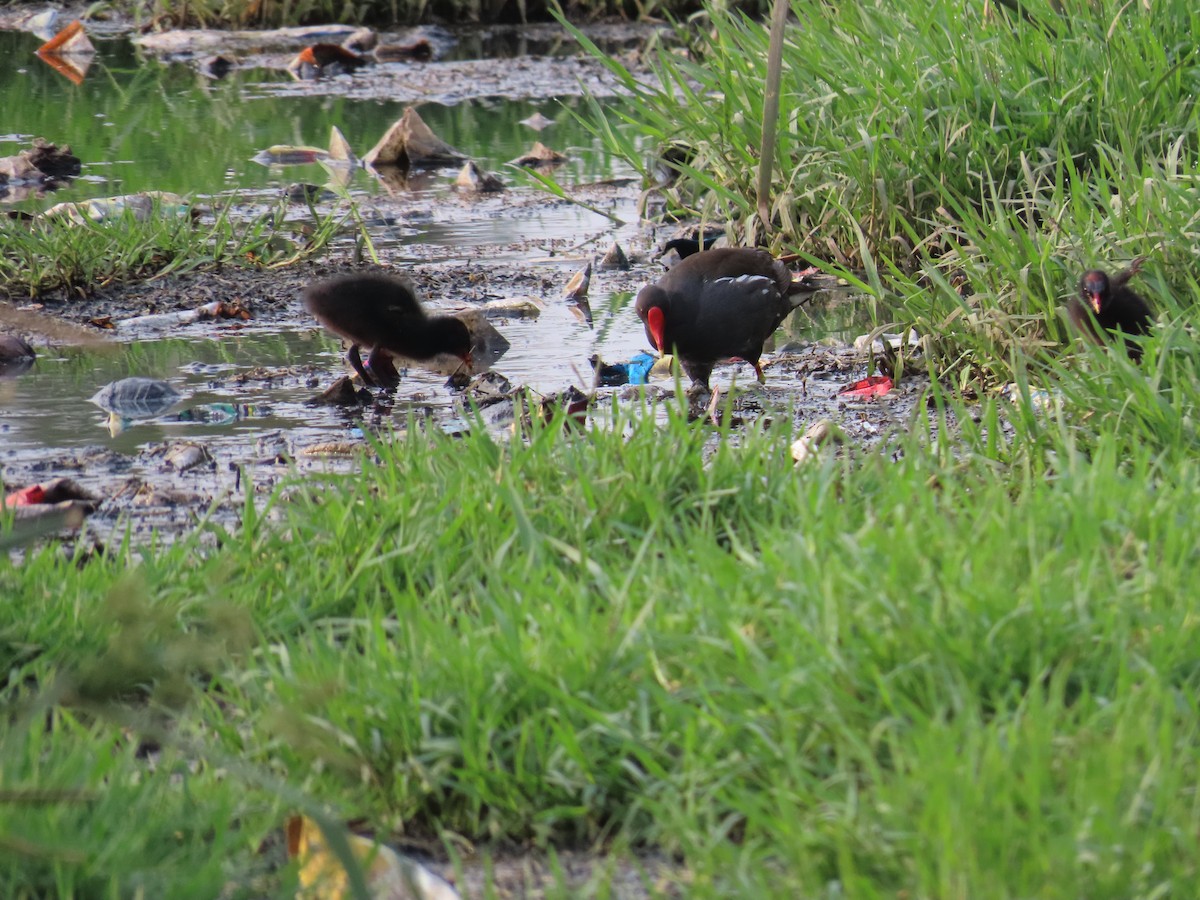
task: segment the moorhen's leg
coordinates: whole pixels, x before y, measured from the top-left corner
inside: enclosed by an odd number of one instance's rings
[[[1144,264],[1148,258],[1147,256],[1141,256],[1134,259],[1126,269],[1113,276],[1110,280],[1111,287],[1115,288],[1124,286],[1129,282],[1131,278],[1140,273]]]
[[[400,380],[400,375],[393,362],[391,354],[379,347],[374,347],[367,358],[366,365],[376,383],[383,387],[392,387],[398,384]]]
[[[351,344],[347,354],[347,358],[354,370],[360,377],[365,385],[375,385],[376,383],[374,379],[364,367],[360,356],[358,344]]]

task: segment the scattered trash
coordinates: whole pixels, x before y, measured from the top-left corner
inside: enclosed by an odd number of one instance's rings
[[[802,437],[797,440],[791,445],[790,452],[797,466],[815,457],[820,447],[829,440],[840,443],[845,439],[840,430],[830,419],[825,418],[817,421],[810,425]]]
[[[580,302],[587,300],[592,268],[590,260],[583,269],[575,273],[565,286],[564,298],[570,301]]]
[[[81,21],[75,20],[35,51],[37,56],[77,85],[82,83],[95,53],[95,49],[88,37]]]
[[[412,859],[402,856],[388,846],[348,833],[346,837],[352,855],[361,866],[370,896],[395,900],[460,900],[458,892],[445,881]],[[287,821],[286,830],[288,856],[299,863],[300,897],[310,898],[319,897],[325,900],[347,900],[356,895],[341,861],[328,847],[320,828],[316,822],[304,816],[295,816]]]
[[[212,403],[198,405],[182,411],[173,417],[173,421],[221,425],[253,418],[263,417],[271,414],[270,407],[257,404],[231,403]]]
[[[898,351],[903,348],[916,349],[921,346],[920,337],[914,329],[908,329],[906,342],[902,334],[884,332],[859,335],[854,340],[853,345],[855,350],[862,351],[869,348],[871,352],[877,355],[883,355],[887,349]]]
[[[128,420],[153,418],[166,413],[182,399],[183,395],[167,382],[159,380],[136,376],[119,380],[106,385],[90,398],[90,402],[104,410]]]
[[[38,192],[56,190],[69,180],[81,173],[81,160],[73,155],[68,145],[59,147],[40,138],[34,138],[31,148],[12,156],[0,158],[0,194],[12,193],[12,187],[34,186]],[[24,199],[19,195],[12,199]]]
[[[358,28],[342,41],[342,46],[348,50],[358,53],[366,53],[374,50],[378,42],[378,35],[373,29],[364,26]]]
[[[56,204],[42,214],[42,218],[62,218],[74,224],[98,223],[110,221],[128,215],[137,221],[146,221],[156,214],[163,216],[197,216],[201,211],[183,197],[172,193],[152,191],[114,197]]]
[[[544,307],[538,302],[528,298],[500,298],[486,302],[483,307],[485,313],[491,317],[533,319],[540,315]]]
[[[589,357],[598,386],[644,385],[648,383],[648,377],[659,359],[647,353],[640,353],[632,358],[628,363],[606,364],[596,355]]]
[[[892,390],[894,386],[893,379],[887,376],[871,376],[855,382],[838,391],[836,396],[845,399],[867,399],[883,395]]]
[[[436,55],[434,46],[428,39],[422,37],[403,44],[385,45],[377,47],[375,51],[375,59],[381,63],[406,61],[425,62],[432,60]]]
[[[355,457],[364,451],[364,445],[360,443],[342,442],[333,441],[331,442],[322,442],[310,445],[299,450],[299,455],[307,457]]]
[[[479,193],[490,193],[502,191],[506,188],[501,179],[493,174],[482,171],[474,161],[468,161],[459,172],[455,182],[457,188],[466,192]]]
[[[32,15],[16,23],[22,30],[29,32],[48,42],[58,31],[59,12],[54,9],[48,9]]]
[[[628,258],[618,243],[614,242],[609,248],[598,264],[599,270],[613,270],[628,271],[631,267]]]
[[[217,300],[192,309],[158,314],[143,315],[115,321],[112,325],[118,330],[129,329],[164,329],[206,320],[227,319],[249,320],[252,316],[240,303]]]
[[[8,494],[4,501],[4,507],[10,508],[44,505],[56,505],[66,502],[81,502],[89,504],[93,509],[99,498],[69,478],[57,478],[50,481],[34,484]]]
[[[366,65],[367,60],[342,46],[337,44],[325,43],[317,43],[303,49],[287,66],[288,72],[297,80],[315,80],[319,78],[349,74]]]
[[[330,153],[326,150],[319,148],[307,146],[281,145],[273,145],[251,157],[251,161],[267,167],[274,166],[302,165],[322,162],[330,159]]]
[[[555,120],[548,118],[539,111],[520,121],[519,123],[539,132],[555,124]]]
[[[1041,413],[1053,408],[1062,402],[1062,396],[1060,392],[1047,389],[1028,387],[1029,406],[1034,412]],[[1022,402],[1022,393],[1019,385],[1014,382],[1008,384],[1005,393],[1010,401],[1017,404]]]
[[[527,168],[553,167],[566,161],[569,157],[565,154],[553,150],[539,141],[535,143],[531,149],[521,156],[511,161],[511,164]]]
[[[406,170],[414,167],[460,163],[467,157],[437,137],[413,107],[407,107],[403,114],[364,157],[364,162],[368,167],[393,166]]]
[[[510,398],[514,394],[514,389],[509,379],[497,372],[484,372],[471,379],[464,389],[464,396],[476,406],[482,408]]]
[[[171,445],[167,450],[164,456],[165,463],[176,471],[183,472],[201,465],[212,467],[214,462],[207,449],[202,445],[188,442]]]

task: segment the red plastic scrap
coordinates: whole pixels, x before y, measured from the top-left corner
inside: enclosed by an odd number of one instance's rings
[[[894,386],[893,379],[887,376],[871,376],[851,384],[842,390],[838,392],[837,396],[843,398],[865,399],[882,395],[891,391]]]
[[[9,508],[41,504],[46,502],[45,490],[41,484],[35,484],[12,493],[5,498],[5,507]]]

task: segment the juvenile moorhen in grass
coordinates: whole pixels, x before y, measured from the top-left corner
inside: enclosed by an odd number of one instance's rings
[[[427,316],[421,307],[411,283],[405,278],[382,274],[356,274],[336,277],[312,284],[305,288],[303,299],[305,307],[329,330],[351,342],[347,359],[366,384],[381,384],[380,377],[395,378],[395,370],[389,356],[397,356],[416,361],[425,361],[444,353],[459,357],[470,369],[472,339],[468,325],[453,316]],[[370,372],[362,364],[359,347],[371,347],[367,362]]]
[[[662,354],[674,352],[693,384],[708,389],[711,372],[717,360],[736,356],[754,366],[759,382],[764,380],[759,362],[764,342],[813,289],[802,282],[795,281],[787,266],[766,252],[750,248],[718,248],[689,256],[673,267],[654,284],[644,287],[638,294],[635,310],[644,323],[647,337]]]
[[[1149,332],[1154,314],[1145,300],[1127,285],[1130,279],[1140,271],[1142,260],[1138,258],[1129,268],[1111,277],[1101,270],[1090,270],[1084,273],[1080,283],[1079,296],[1072,299],[1068,306],[1068,313],[1072,322],[1082,333],[1098,343],[1105,343],[1099,328],[1111,334],[1119,331],[1126,336],[1125,345],[1129,358],[1136,362],[1141,359],[1142,347],[1128,337],[1144,335]]]

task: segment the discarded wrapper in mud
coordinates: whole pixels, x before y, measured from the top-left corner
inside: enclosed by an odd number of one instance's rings
[[[852,383],[837,392],[836,396],[841,399],[868,399],[881,396],[891,391],[894,387],[893,378],[886,376],[871,376]]]

